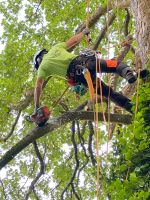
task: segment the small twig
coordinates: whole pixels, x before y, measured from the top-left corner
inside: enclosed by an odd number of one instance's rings
[[[35,188],[33,188],[33,192],[36,199],[36,200],[40,200],[35,190]]]
[[[44,0],[41,0],[37,6],[36,11],[28,17],[28,21],[30,21],[32,17],[33,16],[37,16],[37,14],[39,10],[40,5],[41,5]]]
[[[94,130],[93,126],[92,121],[88,121],[89,132],[89,136],[88,149],[90,155],[91,161],[94,167],[96,163],[96,158],[95,160],[92,147],[92,138],[94,134]]]
[[[85,154],[85,156],[87,156],[88,157],[86,153],[86,149],[84,145],[85,141],[84,140],[83,135],[81,135],[80,127],[79,122],[78,120],[77,123],[77,131],[79,140]]]
[[[28,175],[28,176],[24,183],[21,187],[22,188],[18,189],[18,196],[19,196],[22,190],[25,186],[29,179],[29,176],[30,178],[33,173],[35,169],[35,161],[33,164],[33,168],[32,169]]]
[[[86,152],[86,149],[84,145],[85,141],[84,140],[83,135],[81,135],[79,123],[79,121],[77,121],[77,127],[78,137],[82,148],[85,156],[86,157],[86,161],[85,162],[79,170],[78,173],[77,178],[78,176],[78,181],[79,183],[79,178],[81,171],[85,168],[89,161],[89,158]]]
[[[7,197],[5,191],[4,185],[2,180],[1,179],[0,177],[0,183],[1,183],[4,196],[5,200],[7,200]]]
[[[76,162],[75,168],[71,178],[69,182],[63,191],[61,195],[61,200],[64,200],[64,195],[67,191],[69,187],[73,182],[77,173],[77,171],[79,167],[79,165],[78,152],[77,145],[75,139],[75,121],[73,121],[72,124],[71,131],[72,129],[72,134],[71,139],[74,149],[75,160]]]
[[[21,111],[19,111],[16,118],[14,123],[13,124],[11,129],[7,136],[4,138],[0,138],[0,141],[6,142],[12,135],[14,131],[20,117],[21,113]]]
[[[78,200],[80,200],[80,198],[77,193],[76,191],[73,183],[71,183],[71,185],[73,193]]]
[[[53,197],[53,191],[59,187],[63,181],[61,180],[50,192]]]
[[[127,37],[129,33],[129,28],[130,18],[130,14],[128,9],[125,9],[127,14],[126,15],[124,25],[124,35]]]
[[[125,9],[127,14],[126,15],[124,25],[124,34],[126,38],[129,34],[129,25],[131,17],[128,9],[127,8]],[[131,44],[130,46],[130,50],[131,50],[133,54],[135,54],[135,50],[133,46]]]
[[[83,124],[81,132],[81,136],[83,136],[85,132],[87,123],[87,122],[86,120]]]
[[[28,193],[27,192],[25,200],[28,200],[29,196],[34,189],[35,185],[40,178],[44,173],[45,169],[45,164],[40,152],[38,148],[38,146],[35,140],[33,143],[34,149],[38,158],[40,162],[40,171],[35,178],[31,183],[31,185],[30,185]]]

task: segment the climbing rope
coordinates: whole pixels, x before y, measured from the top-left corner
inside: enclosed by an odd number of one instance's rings
[[[99,150],[99,140],[98,135],[99,137],[98,121],[98,79],[97,75],[98,69],[98,60],[97,55],[95,55],[96,59],[96,98],[95,96],[96,100],[96,104],[95,104],[96,106],[94,108],[94,114],[95,118],[94,116],[95,125],[96,141],[96,149],[97,165],[97,200],[99,196],[99,187],[100,171],[100,165]]]
[[[90,0],[87,0],[87,4],[86,7],[87,5],[86,10],[86,15],[87,13],[86,20],[86,28],[89,28],[89,24],[90,14]]]
[[[100,184],[99,186],[100,172],[100,165],[99,152],[99,148],[98,131],[99,133],[98,126],[98,105],[97,107],[98,99],[97,91],[98,89],[98,84],[97,75],[96,78],[96,86],[95,97],[94,94],[94,90],[93,83],[91,79],[90,73],[87,73],[87,70],[85,74],[84,75],[84,76],[87,81],[89,89],[90,96],[90,100],[96,105],[93,105],[94,115],[95,130],[96,140],[96,151],[97,167],[97,173],[96,188],[97,186],[96,193],[97,199],[99,199],[99,192]],[[90,0],[87,0],[87,5],[86,10],[87,14],[86,19],[86,28],[89,28],[90,11]],[[91,39],[88,34],[87,39],[87,43],[89,49]],[[97,57],[96,55],[96,75],[98,71],[98,66]],[[93,101],[95,100],[96,102]]]
[[[110,76],[109,74],[107,75],[108,81],[108,88],[109,86],[108,95],[107,101],[108,117],[108,122],[106,126],[107,126],[107,132],[108,130],[107,137],[107,142],[106,157],[106,169],[107,171],[108,163],[108,156],[109,148],[110,132]],[[109,49],[110,51],[110,47],[109,32],[109,8],[108,10],[109,6],[109,1],[107,0],[107,10],[106,23],[107,29],[106,34],[108,39],[107,52],[107,58],[108,60],[110,56],[109,53],[110,55]]]
[[[90,0],[87,0],[86,15],[87,13],[86,18],[86,28],[89,28],[90,14]],[[90,47],[91,39],[89,33],[87,36],[87,43],[88,49]]]
[[[139,68],[137,73],[138,75],[137,82],[136,95],[136,100],[135,113],[135,117],[138,110],[138,98],[139,94],[140,82],[140,70]]]
[[[55,105],[58,105],[65,94],[68,90],[70,86],[68,85],[61,95],[60,96],[56,101],[54,101],[52,106],[53,108],[57,106]]]

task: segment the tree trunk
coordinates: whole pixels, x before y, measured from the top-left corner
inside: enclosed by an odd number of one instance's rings
[[[140,57],[142,62],[142,68],[144,68],[148,62],[150,58],[150,0],[131,0],[131,8],[135,17],[136,29],[136,36],[138,44],[138,49],[140,53]]]

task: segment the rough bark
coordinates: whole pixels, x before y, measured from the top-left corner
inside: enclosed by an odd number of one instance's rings
[[[131,0],[131,8],[133,12],[135,18],[136,28],[136,37],[138,44],[138,48],[140,51],[140,56],[142,63],[142,67],[144,68],[148,62],[150,58],[150,0]]]
[[[37,127],[32,130],[21,140],[18,143],[5,153],[5,154],[0,160],[0,169],[1,169],[5,166],[19,153],[30,144],[37,139],[53,131],[58,128],[59,128],[63,125],[75,120],[94,120],[94,114],[93,112],[77,111],[71,111],[73,112],[68,112],[60,116],[61,117],[51,119],[47,125],[41,128],[39,128]],[[110,121],[116,123],[130,124],[132,119],[132,116],[130,115],[122,115],[110,114]],[[103,118],[103,114],[101,113],[99,113],[99,121],[104,121]],[[105,117],[108,122],[108,115],[106,112]]]

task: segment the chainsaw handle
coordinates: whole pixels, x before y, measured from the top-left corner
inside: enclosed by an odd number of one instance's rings
[[[30,115],[26,115],[28,116],[25,116],[25,119],[29,122],[33,122],[33,121]]]

